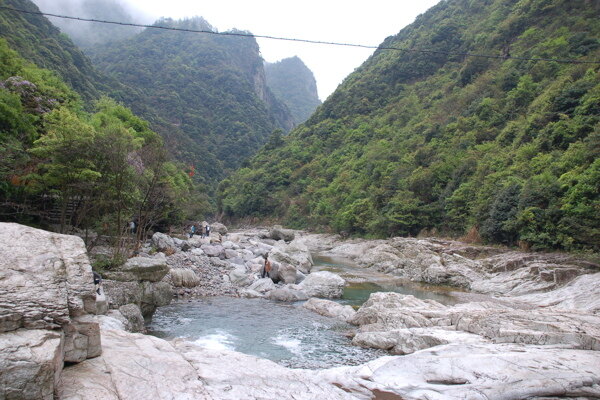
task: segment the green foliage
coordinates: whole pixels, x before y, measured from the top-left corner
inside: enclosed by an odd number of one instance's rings
[[[59,223],[61,232],[68,227],[93,228],[99,232],[119,237],[123,234],[126,222],[135,219],[138,225],[138,233],[141,237],[151,228],[180,222],[187,217],[183,208],[191,199],[192,185],[190,177],[182,168],[168,160],[161,137],[150,129],[148,123],[136,116],[127,108],[108,98],[101,98],[96,104],[96,111],[92,114],[82,111],[77,95],[52,73],[38,68],[26,62],[7,46],[5,40],[0,40],[0,111],[0,214],[4,220],[34,223],[39,225]],[[52,214],[58,212],[58,219]]]
[[[100,97],[100,93],[108,91],[114,82],[108,81],[95,70],[87,58],[71,41],[67,36],[61,34],[59,30],[43,16],[11,12],[3,9],[0,13],[0,37],[5,38],[11,48],[19,52],[22,57],[42,68],[56,71],[62,80],[89,102]],[[40,12],[36,5],[27,0],[3,0],[3,6],[35,12]],[[10,71],[8,76],[15,76]]]
[[[504,59],[481,59],[406,52],[378,51],[351,75],[305,124],[293,131],[282,144],[264,149],[219,187],[220,211],[233,218],[248,216],[277,218],[295,225],[301,222],[311,226],[376,236],[415,235],[425,229],[459,236],[476,227],[488,242],[512,244],[519,242],[540,249],[599,249],[600,209],[598,162],[600,155],[600,66]],[[439,3],[396,36],[386,39],[382,46],[490,54],[537,57],[600,59],[600,25],[597,18],[600,4],[585,1],[489,0],[482,2],[451,0]]]
[[[151,122],[154,129],[164,137],[175,158],[195,168],[194,180],[207,185],[214,185],[260,148],[276,128],[291,129],[291,117],[285,107],[267,90],[259,97],[259,80],[263,74],[263,64],[256,41],[252,38],[189,34],[189,33],[147,29],[130,39],[102,46],[97,46],[88,50],[96,66],[121,82],[139,91],[139,96],[131,96],[125,92],[118,94],[133,110]],[[157,21],[157,25],[193,29],[214,30],[204,19],[198,17],[179,21],[164,19]]]

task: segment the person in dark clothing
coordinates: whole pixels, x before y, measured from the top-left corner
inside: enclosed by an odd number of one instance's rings
[[[94,271],[93,272],[93,281],[96,289],[96,293],[101,295],[100,290],[100,286],[101,288],[102,279],[101,275]]]

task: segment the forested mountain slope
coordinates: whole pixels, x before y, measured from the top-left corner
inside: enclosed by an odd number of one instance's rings
[[[93,55],[98,64],[93,66],[89,59],[64,35],[43,16],[18,13],[0,9],[0,36],[5,38],[13,49],[38,66],[56,71],[85,101],[83,106],[88,107],[104,93],[127,105],[151,123],[152,129],[161,134],[171,155],[186,164],[197,182],[205,183],[208,190],[262,146],[275,129],[289,131],[294,123],[289,110],[267,89],[263,64],[256,41],[251,38],[222,37],[179,32],[146,30],[133,37],[105,47],[94,46]],[[194,29],[213,29],[203,19],[197,18],[184,21],[162,20],[159,24]],[[4,0],[2,5],[18,9],[39,12],[37,6],[28,0]],[[107,73],[99,71],[94,67],[99,67]],[[103,15],[88,15],[97,18]]]
[[[10,47],[18,52],[24,58],[40,67],[56,71],[61,77],[66,82],[87,101],[98,99],[102,91],[109,90],[112,82],[108,81],[94,69],[89,59],[76,47],[68,36],[61,34],[59,29],[57,28],[43,16],[13,12],[5,9],[0,9],[0,36],[6,39]],[[0,5],[21,10],[40,12],[37,6],[28,0],[2,0]]]
[[[386,39],[382,46],[429,50],[433,52],[379,50],[351,75],[305,124],[292,132],[288,138],[274,138],[250,163],[220,185],[220,208],[230,217],[277,217],[294,226],[327,228],[351,233],[377,235],[414,235],[427,228],[446,234],[481,236],[488,241],[541,248],[600,248],[600,64],[583,64],[453,55],[444,52],[485,54],[530,58],[552,58],[600,61],[600,2],[585,0],[446,0],[438,4],[397,35]]]
[[[287,58],[275,63],[265,63],[265,69],[266,77],[268,86],[279,99],[287,105],[291,112],[297,125],[307,120],[310,116],[321,103],[318,96],[316,81],[312,72],[298,57]]]
[[[160,135],[149,129],[148,123],[135,116],[130,110],[105,97],[93,104],[94,113],[84,112],[79,96],[53,71],[41,69],[26,61],[10,48],[5,39],[0,38],[0,221],[12,221],[57,229],[64,232],[73,227],[84,229],[91,228],[97,232],[115,237],[116,257],[123,244],[118,240],[124,232],[123,225],[135,218],[140,238],[150,229],[162,224],[179,223],[185,216],[186,201],[193,202],[189,210],[202,201],[199,197],[191,198],[192,182],[184,170],[168,160]]]
[[[211,179],[222,178],[228,170],[237,168],[243,160],[255,153],[265,142],[275,129],[290,130],[294,124],[287,108],[275,98],[265,84],[264,69],[258,46],[254,38],[200,34],[152,29],[147,29],[130,39],[96,48],[90,52],[94,64],[104,72],[129,86],[134,87],[142,92],[144,105],[148,110],[138,109],[135,103],[129,105],[152,122],[158,117],[167,123],[158,125],[156,129],[167,137],[174,131],[181,132],[187,141],[183,143],[176,138],[168,143],[177,158],[197,167],[197,173]],[[213,31],[212,27],[201,17],[177,21],[165,19],[156,22],[162,26]]]

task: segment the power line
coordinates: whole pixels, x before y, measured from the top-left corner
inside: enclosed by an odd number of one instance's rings
[[[292,38],[236,32],[218,32],[207,30],[200,30],[153,25],[120,22],[69,16],[25,10],[4,6],[0,6],[0,9],[21,13],[59,18],[73,20],[142,28],[176,31],[207,34],[222,36],[226,36],[245,37],[275,40],[337,46],[392,51],[396,51],[429,54],[436,54],[467,57],[473,57],[493,59],[532,61],[539,62],[539,61],[548,62],[579,64],[600,64],[600,61],[568,59],[518,57],[507,55],[478,54],[467,52],[456,52],[436,50],[430,50],[414,48],[405,48],[376,46],[360,44]]]

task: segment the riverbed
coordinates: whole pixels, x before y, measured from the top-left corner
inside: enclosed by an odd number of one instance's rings
[[[349,337],[353,326],[337,320],[321,316],[302,307],[303,302],[289,303],[274,302],[269,300],[226,297],[212,297],[202,299],[176,302],[157,311],[148,327],[149,333],[158,337],[170,339],[183,338],[207,348],[232,350],[272,360],[286,367],[317,369],[346,365],[358,365],[388,354],[384,351],[353,346]],[[314,271],[331,271],[343,277],[347,282],[342,298],[335,301],[358,308],[373,292],[390,291],[411,295],[423,299],[431,299],[446,304],[456,304],[458,300],[449,288],[411,283],[392,276],[361,268],[346,259],[314,255]]]

